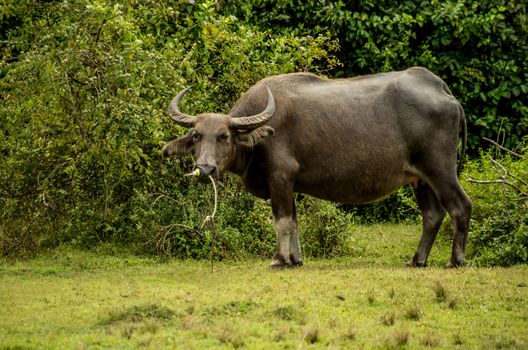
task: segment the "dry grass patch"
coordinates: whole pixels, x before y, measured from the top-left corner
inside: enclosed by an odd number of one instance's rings
[[[404,312],[404,317],[409,320],[416,321],[417,321],[421,318],[423,314],[418,305],[412,305],[414,306],[409,306]]]
[[[393,326],[395,323],[396,316],[394,312],[390,312],[382,316],[381,320],[380,320],[383,325],[386,326]]]

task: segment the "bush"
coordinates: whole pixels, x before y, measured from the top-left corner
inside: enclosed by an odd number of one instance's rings
[[[474,205],[468,247],[468,255],[477,265],[500,265],[507,266],[520,263],[528,263],[528,158],[525,147],[521,158],[498,152],[486,152],[481,155],[481,159],[470,162],[465,173],[467,180],[464,185]]]
[[[395,223],[402,222],[415,222],[419,220],[421,215],[412,190],[411,186],[403,186],[383,200],[369,204],[357,205],[340,205],[344,210],[353,215],[360,224],[369,224],[383,222]]]
[[[350,227],[356,221],[353,215],[342,210],[334,203],[307,196],[299,196],[297,203],[297,208],[299,219],[299,233],[304,256],[320,258],[327,258],[348,255],[351,253],[353,236],[350,231]]]
[[[328,52],[337,45],[328,35],[298,36],[278,34],[239,22],[234,16],[220,14],[213,0],[193,5],[184,1],[157,2],[127,1],[108,2],[82,0],[38,2],[16,0],[0,4],[0,114],[2,122],[0,128],[0,254],[12,256],[30,254],[35,250],[67,243],[86,248],[105,242],[128,245],[138,252],[162,252],[177,256],[204,257],[209,249],[208,236],[198,228],[203,218],[202,211],[208,200],[203,188],[190,183],[181,174],[192,166],[190,160],[163,160],[159,152],[164,142],[183,133],[183,129],[174,125],[166,115],[166,108],[172,97],[186,86],[193,85],[193,90],[186,99],[184,109],[190,112],[226,110],[242,91],[261,78],[278,73],[332,67],[336,62]],[[260,237],[267,231],[255,224],[259,212],[253,213],[253,199],[244,194],[237,197],[231,196],[219,207],[218,224],[221,256],[267,251],[269,241]],[[230,179],[225,189],[240,192]],[[239,237],[242,229],[246,238]]]

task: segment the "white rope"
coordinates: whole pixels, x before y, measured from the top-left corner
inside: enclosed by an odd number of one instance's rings
[[[210,175],[208,176],[213,186],[214,190],[214,206],[213,213],[210,215],[206,216],[200,228],[201,229],[203,229],[206,224],[210,222],[213,223],[214,223],[214,218],[216,214],[217,210],[217,196],[218,198],[217,188],[214,180]]]
[[[209,174],[208,177],[213,185],[214,193],[214,206],[213,211],[211,215],[207,215],[200,226],[200,230],[203,230],[206,225],[210,223],[211,225],[211,247],[210,254],[211,272],[213,272],[214,264],[214,246],[215,248],[214,239],[214,218],[216,214],[217,210],[218,194],[216,184],[213,178]],[[193,172],[184,175],[186,176],[200,176],[200,169],[196,168]]]
[[[214,206],[212,214],[207,216],[206,217],[203,222],[200,229],[202,230],[205,226],[206,224],[210,223],[211,225],[211,239],[210,256],[211,272],[215,271],[214,270],[214,249],[215,245],[214,238],[215,240],[214,231],[214,218],[216,214],[217,210],[218,194],[216,185],[214,180],[210,175],[208,176],[213,186],[214,192]]]

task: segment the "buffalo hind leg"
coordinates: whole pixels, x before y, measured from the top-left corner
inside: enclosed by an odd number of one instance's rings
[[[406,265],[409,267],[426,267],[428,257],[436,237],[446,213],[435,194],[432,190],[430,186],[421,181],[419,181],[417,185],[413,188],[418,205],[422,215],[422,235],[416,252],[412,259]]]
[[[453,230],[453,239],[452,252],[450,262],[446,267],[460,267],[464,265],[465,257],[465,251],[472,205],[471,201],[462,188],[455,173],[451,177],[444,174],[435,174],[436,176],[429,177],[429,182],[440,202],[451,218]]]
[[[450,263],[445,267],[454,268],[463,266],[465,261],[465,252],[469,227],[470,217],[472,209],[472,203],[458,182],[451,185],[451,190],[446,198],[441,200],[443,205],[451,217],[453,229],[453,238],[452,251]]]

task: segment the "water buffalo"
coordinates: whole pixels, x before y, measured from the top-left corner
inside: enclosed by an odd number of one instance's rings
[[[446,213],[451,217],[454,232],[450,268],[464,265],[466,241],[472,204],[460,185],[457,176],[464,158],[467,138],[465,115],[462,108],[443,81],[425,68],[415,67],[403,71],[331,80],[307,73],[282,74],[261,80],[240,97],[228,114],[206,113],[194,116],[181,113],[178,104],[188,88],[179,93],[170,103],[169,115],[179,125],[194,129],[184,137],[168,142],[162,150],[165,156],[193,153],[202,174],[219,178],[227,170],[239,175],[248,191],[258,197],[271,200],[274,223],[278,244],[277,250],[270,267],[302,265],[302,256],[298,236],[294,192],[342,203],[368,203],[387,196],[401,185],[412,184],[423,219],[423,231],[416,253],[406,265],[414,267],[425,266],[433,243]],[[460,130],[462,130],[462,149],[457,168],[457,147]]]

